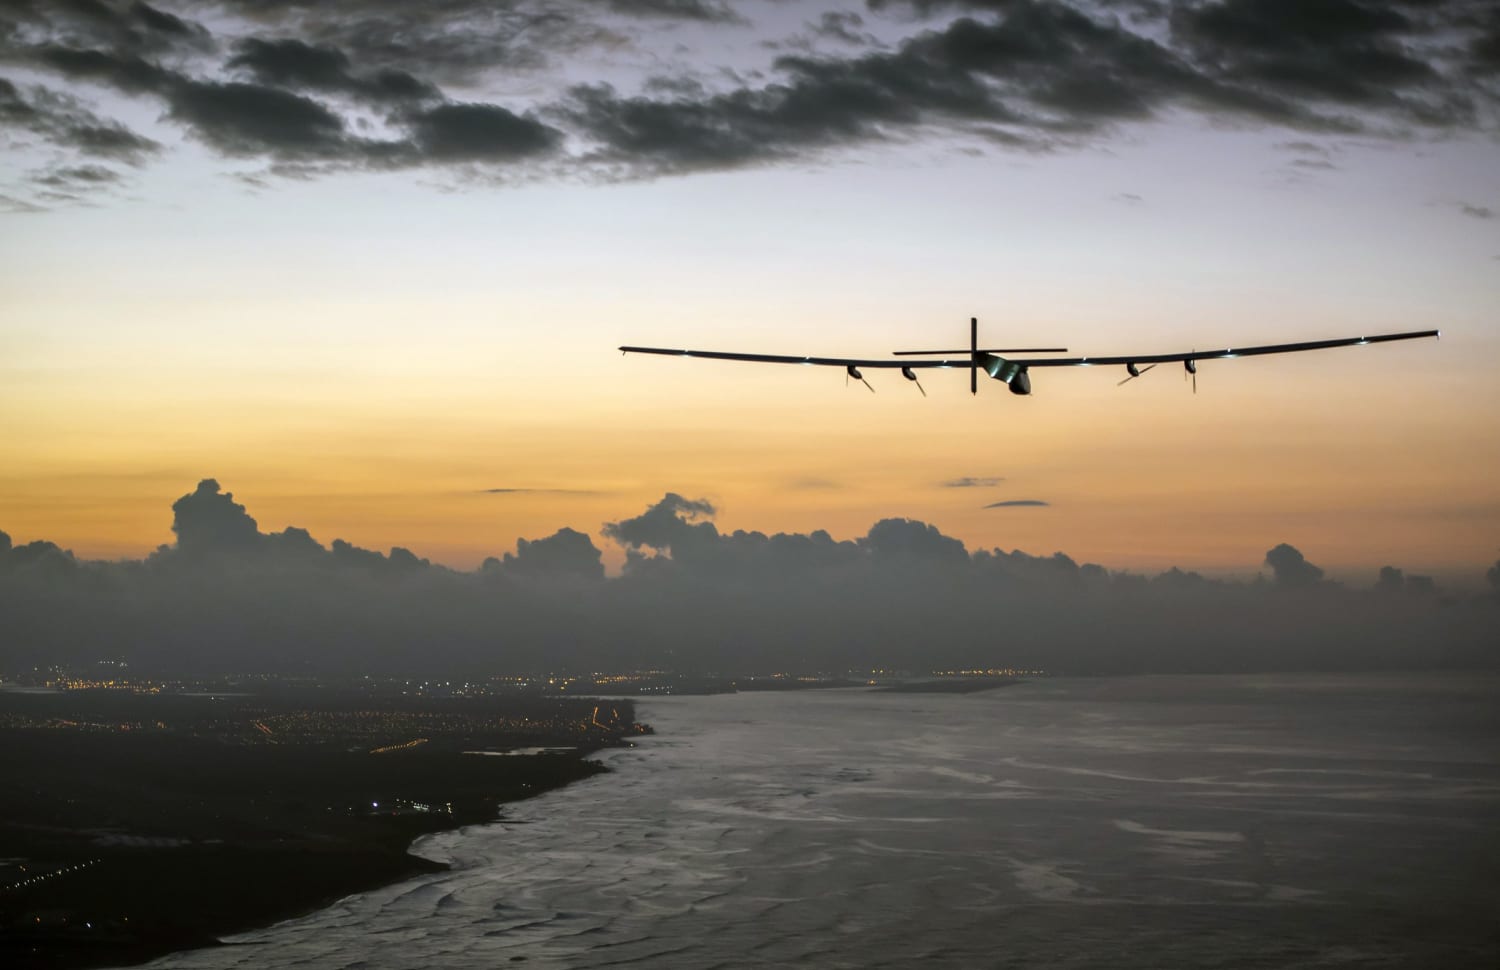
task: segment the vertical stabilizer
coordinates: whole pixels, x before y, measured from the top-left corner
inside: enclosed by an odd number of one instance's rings
[[[971,364],[970,368],[971,374],[971,395],[977,395],[977,377],[978,359],[977,336],[977,317],[971,317]]]

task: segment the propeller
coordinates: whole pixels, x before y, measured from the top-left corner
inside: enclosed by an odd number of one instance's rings
[[[858,379],[874,394],[874,389],[854,365],[848,365],[846,369],[846,387],[850,378]]]
[[[1189,374],[1192,376],[1192,385],[1193,393],[1196,394],[1197,390],[1197,365],[1196,360],[1190,358],[1184,361],[1184,379],[1186,380]]]
[[[1118,387],[1126,383],[1141,376],[1155,367],[1157,364],[1151,364],[1143,368],[1139,368],[1133,363],[1127,363],[1126,368],[1129,375],[1124,379],[1116,383]]]
[[[918,389],[924,398],[927,396],[916,375],[910,367],[901,367],[901,373],[903,377],[915,383]]]

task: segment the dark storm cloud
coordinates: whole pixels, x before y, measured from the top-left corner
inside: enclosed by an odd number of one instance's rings
[[[258,83],[287,88],[301,88],[338,93],[379,104],[437,100],[441,95],[436,87],[404,71],[386,68],[365,76],[356,76],[348,55],[334,47],[313,45],[294,39],[271,40],[248,38],[236,44],[236,53],[225,66],[246,70]]]
[[[1479,206],[1465,203],[1460,205],[1460,210],[1463,214],[1477,219],[1488,220],[1495,218],[1496,214],[1495,211],[1485,206]]]
[[[824,13],[817,22],[809,25],[813,34],[818,37],[837,41],[854,46],[872,46],[875,40],[864,28],[864,20],[859,14],[852,11],[834,11]]]
[[[29,132],[56,146],[75,150],[84,158],[102,158],[137,165],[160,150],[160,145],[116,122],[98,116],[70,96],[38,87],[23,91],[8,79],[0,78],[0,128]]]
[[[506,162],[549,153],[556,148],[561,138],[561,133],[531,117],[518,115],[500,106],[489,104],[446,103],[412,113],[408,118],[413,141],[425,159],[440,162]]]
[[[1170,20],[1173,35],[1206,64],[1239,82],[1290,97],[1314,99],[1388,112],[1410,123],[1443,127],[1469,124],[1475,120],[1473,100],[1459,79],[1447,77],[1417,47],[1427,33],[1442,26],[1440,9],[1428,17],[1420,4],[1342,0],[1226,0],[1220,3],[1176,6]]]
[[[535,71],[595,48],[612,48],[632,43],[631,30],[649,30],[678,23],[737,24],[738,19],[729,4],[694,0],[436,0],[416,4],[401,0],[295,0],[291,2],[229,0],[225,10],[258,26],[316,45],[331,46],[347,53],[354,63],[366,69],[393,68],[438,84],[469,84],[498,69],[510,72]]]
[[[307,157],[333,159],[352,155],[358,142],[347,134],[343,119],[318,101],[280,89],[239,82],[223,83],[182,80],[172,86],[168,99],[170,117],[186,125],[194,137],[229,156],[269,155],[288,158]]]
[[[41,184],[60,187],[78,184],[91,185],[100,185],[119,181],[121,177],[118,172],[98,165],[87,165],[74,167],[64,167],[52,170],[37,177],[33,180]]]
[[[743,19],[728,2],[706,2],[702,0],[600,0],[603,6],[617,13],[633,17],[693,21],[718,22],[734,24],[742,23]]]
[[[945,488],[987,488],[996,486],[1006,480],[1002,477],[995,477],[987,476],[977,477],[965,476],[940,483]]]
[[[707,0],[439,0],[427,5],[385,0],[228,0],[211,20],[216,37],[178,7],[118,2],[10,3],[0,6],[0,60],[162,104],[165,119],[226,157],[261,159],[274,171],[313,175],[349,170],[447,166],[490,182],[512,175],[622,179],[830,158],[854,146],[933,139],[1027,151],[1054,151],[1104,140],[1130,124],[1179,112],[1243,126],[1395,138],[1495,130],[1497,91],[1486,70],[1500,54],[1500,22],[1484,3],[1383,0],[1223,0],[1165,3],[1148,0],[929,0],[872,2],[869,16],[833,11],[811,26],[816,36],[840,42],[846,55],[783,54],[766,70],[743,73],[676,66],[632,88],[590,81],[510,105],[452,97],[443,86],[477,89],[536,73],[605,49],[647,54],[668,35],[701,42],[714,31],[744,29],[735,7]],[[78,152],[79,165],[95,154],[131,151],[120,140],[129,130],[101,118],[90,130],[96,139],[50,137]],[[906,35],[886,46],[873,40],[876,15]],[[681,64],[695,53],[679,45],[667,63]]]
[[[1181,105],[1244,121],[1329,132],[1360,131],[1364,126],[1352,116],[1321,111],[1317,99],[1292,99],[1266,85],[1242,84],[1231,73],[1205,70],[1152,38],[1059,3],[1016,2],[998,20],[959,19],[941,29],[917,34],[894,49],[845,59],[784,55],[773,64],[781,80],[758,88],[744,88],[697,97],[659,98],[622,95],[604,84],[575,88],[566,119],[605,147],[605,157],[663,172],[753,164],[859,142],[901,139],[928,129],[955,131],[981,124],[993,138],[1032,145],[1056,136],[1083,137]]]
[[[992,509],[1026,507],[1046,507],[1051,506],[1049,502],[1041,500],[1028,499],[1002,501],[985,505],[983,508],[988,509]]]
[[[407,137],[384,141],[353,135],[341,114],[322,100],[263,83],[200,81],[131,55],[51,47],[35,52],[37,62],[73,78],[109,85],[127,94],[148,94],[162,99],[168,118],[183,125],[194,138],[227,156],[330,162],[342,167],[390,167],[471,162],[509,163],[547,152],[556,146],[560,133],[534,119],[491,104],[441,103],[402,110],[391,118]],[[237,66],[255,65],[254,74],[276,74],[310,88],[327,87],[374,101],[405,102],[430,100],[437,92],[410,78],[387,71],[362,80],[333,71],[340,60],[327,51],[299,51],[287,57],[287,47],[270,56],[265,48],[254,48],[255,56]],[[111,146],[100,143],[101,155]]]
[[[604,526],[632,555],[621,577],[604,579],[600,551],[586,533],[569,528],[517,545],[471,574],[445,569],[400,546],[384,554],[336,538],[327,548],[297,526],[263,534],[245,506],[208,478],[173,504],[175,541],[140,562],[93,563],[42,540],[17,545],[0,532],[0,617],[25,636],[0,637],[0,668],[98,660],[101,651],[146,670],[278,671],[283,673],[470,672],[658,667],[719,672],[811,671],[894,666],[916,670],[1017,665],[1079,672],[1315,669],[1500,664],[1500,597],[1441,595],[1429,580],[1388,567],[1375,587],[1356,591],[1322,579],[1322,571],[1284,543],[1266,554],[1277,581],[1223,582],[1173,568],[1153,577],[1116,572],[1066,556],[966,547],[927,522],[897,517],[881,519],[858,539],[837,541],[825,531],[785,534],[718,530],[712,503],[671,492],[636,516]],[[1500,562],[1489,580],[1500,590]]]
[[[45,33],[81,46],[106,45],[114,49],[158,53],[212,50],[212,37],[202,25],[138,0],[128,3],[99,0],[8,0],[0,5],[0,35],[33,32]]]

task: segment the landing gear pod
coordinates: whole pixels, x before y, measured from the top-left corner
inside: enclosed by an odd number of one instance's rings
[[[1005,383],[1013,394],[1025,396],[1031,394],[1031,385],[1028,372],[1023,362],[1011,361],[996,355],[980,353],[983,369],[994,379]]]

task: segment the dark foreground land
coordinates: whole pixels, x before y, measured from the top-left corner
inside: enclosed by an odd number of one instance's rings
[[[606,770],[582,756],[648,730],[635,723],[631,701],[527,697],[463,699],[139,695],[98,690],[50,694],[0,693],[0,916],[0,964],[14,968],[116,965],[144,961],[174,950],[216,944],[219,937],[310,911],[339,897],[442,867],[405,851],[417,835],[495,819],[503,802],[527,798]],[[473,751],[534,751],[506,756],[479,756]]]

